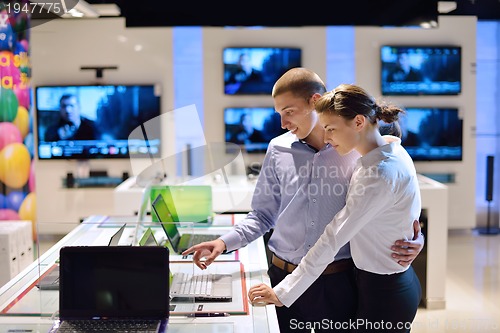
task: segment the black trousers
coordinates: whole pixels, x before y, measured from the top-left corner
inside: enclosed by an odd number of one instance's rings
[[[354,274],[354,268],[350,270],[328,275],[321,275],[289,308],[285,307],[276,307],[279,325],[281,333],[311,332],[311,328],[314,328],[315,332],[349,332],[349,322],[355,318],[357,297]],[[273,287],[283,280],[290,273],[288,273],[271,264],[268,273]]]
[[[410,332],[411,326],[417,311],[422,295],[420,283],[411,265],[405,272],[388,275],[380,275],[356,269],[356,282],[358,289],[358,311],[356,315],[356,323],[359,323],[352,332],[361,332],[365,333],[374,332],[378,333],[387,332],[398,332],[405,333]]]

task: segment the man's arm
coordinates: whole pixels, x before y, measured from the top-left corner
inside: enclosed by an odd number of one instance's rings
[[[390,249],[395,252],[391,256],[402,266],[409,266],[422,250],[424,246],[425,240],[421,230],[420,222],[416,219],[413,224],[414,228],[414,236],[411,241],[397,240]]]

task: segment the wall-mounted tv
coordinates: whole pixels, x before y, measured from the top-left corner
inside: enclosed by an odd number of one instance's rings
[[[57,159],[86,159],[144,157],[160,156],[161,131],[160,122],[149,122],[143,136],[137,139],[129,139],[131,132],[153,118],[161,114],[159,86],[153,85],[60,85],[58,86],[40,86],[35,88],[38,159],[42,160]]]
[[[394,46],[386,45],[381,47],[381,90],[383,95],[457,95],[461,93],[461,46]]]
[[[418,108],[411,107],[405,108],[406,112],[399,120],[402,133],[402,144],[414,161],[461,161],[463,148],[463,121],[460,116],[457,108]]]
[[[242,150],[248,153],[264,153],[267,149],[270,140],[275,137],[288,131],[281,128],[281,122],[280,115],[271,107],[240,107],[238,108],[226,108],[224,111],[225,137],[225,141],[237,144],[241,146]]]
[[[263,94],[270,95],[274,84],[277,79],[288,70],[292,68],[301,66],[301,48],[275,47],[229,47],[223,49],[224,77],[224,93],[228,95],[258,95]]]

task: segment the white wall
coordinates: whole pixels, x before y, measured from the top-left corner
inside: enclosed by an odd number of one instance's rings
[[[162,89],[161,104],[163,114],[173,109],[172,40],[171,28],[125,28],[125,20],[121,18],[79,20],[66,19],[54,20],[31,29],[32,86],[56,84],[96,84],[95,71],[81,71],[80,66],[119,66],[118,70],[105,71],[102,83],[119,84],[160,84]],[[37,220],[44,232],[48,232],[69,230],[81,218],[93,214],[109,214],[113,212],[113,189],[63,189],[62,180],[68,172],[77,173],[78,163],[74,161],[36,161]],[[130,160],[90,160],[90,169],[107,170],[110,176],[120,177],[125,170],[132,174]],[[163,129],[162,142],[174,142],[175,135],[172,115],[166,114],[167,120]],[[170,154],[173,148],[169,145],[162,145],[162,156]],[[47,223],[70,223],[65,227],[52,229]],[[142,49],[136,52],[134,48],[141,44]],[[173,175],[176,170],[167,170]]]
[[[419,173],[455,174],[455,183],[447,183],[449,190],[449,228],[472,228],[476,226],[475,205],[476,142],[475,138],[476,116],[476,32],[477,21],[475,17],[462,17],[458,16],[446,17],[440,16],[439,21],[439,28],[435,29],[360,27],[355,29],[356,82],[376,95],[381,95],[380,88],[380,46],[385,44],[418,45],[456,45],[462,47],[462,93],[457,96],[389,96],[385,98],[404,106],[427,107],[458,107],[460,113],[463,117],[463,162],[414,162]]]
[[[486,156],[495,155],[494,172],[493,199],[491,203],[490,226],[498,227],[500,220],[500,101],[500,21],[480,21],[477,27],[477,85],[478,97],[476,101],[477,115],[477,140],[476,144],[477,150],[476,195],[477,225],[484,227],[488,224],[488,203],[486,199]]]

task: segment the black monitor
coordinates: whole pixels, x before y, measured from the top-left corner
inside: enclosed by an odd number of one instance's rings
[[[406,113],[399,120],[402,132],[402,144],[414,161],[461,161],[463,150],[463,120],[461,119],[457,108],[412,108],[406,108]]]
[[[154,85],[59,85],[57,86],[42,86],[36,87],[36,118],[38,158],[42,160],[65,159],[89,159],[143,157],[148,158],[161,155],[160,149],[161,137],[160,121],[147,122],[161,114],[159,88]],[[130,133],[142,133],[139,137]]]
[[[240,145],[242,149],[248,153],[264,153],[267,149],[270,140],[275,137],[288,131],[281,128],[281,122],[280,115],[276,113],[273,107],[239,107],[237,108],[226,108],[224,111],[225,137],[225,141]]]
[[[461,93],[461,47],[457,46],[396,46],[386,45],[381,47],[381,91],[383,95],[457,95]]]
[[[292,68],[301,66],[301,48],[277,47],[228,47],[223,50],[224,76],[224,93],[227,95],[271,95],[273,85],[278,78],[287,71]]]

